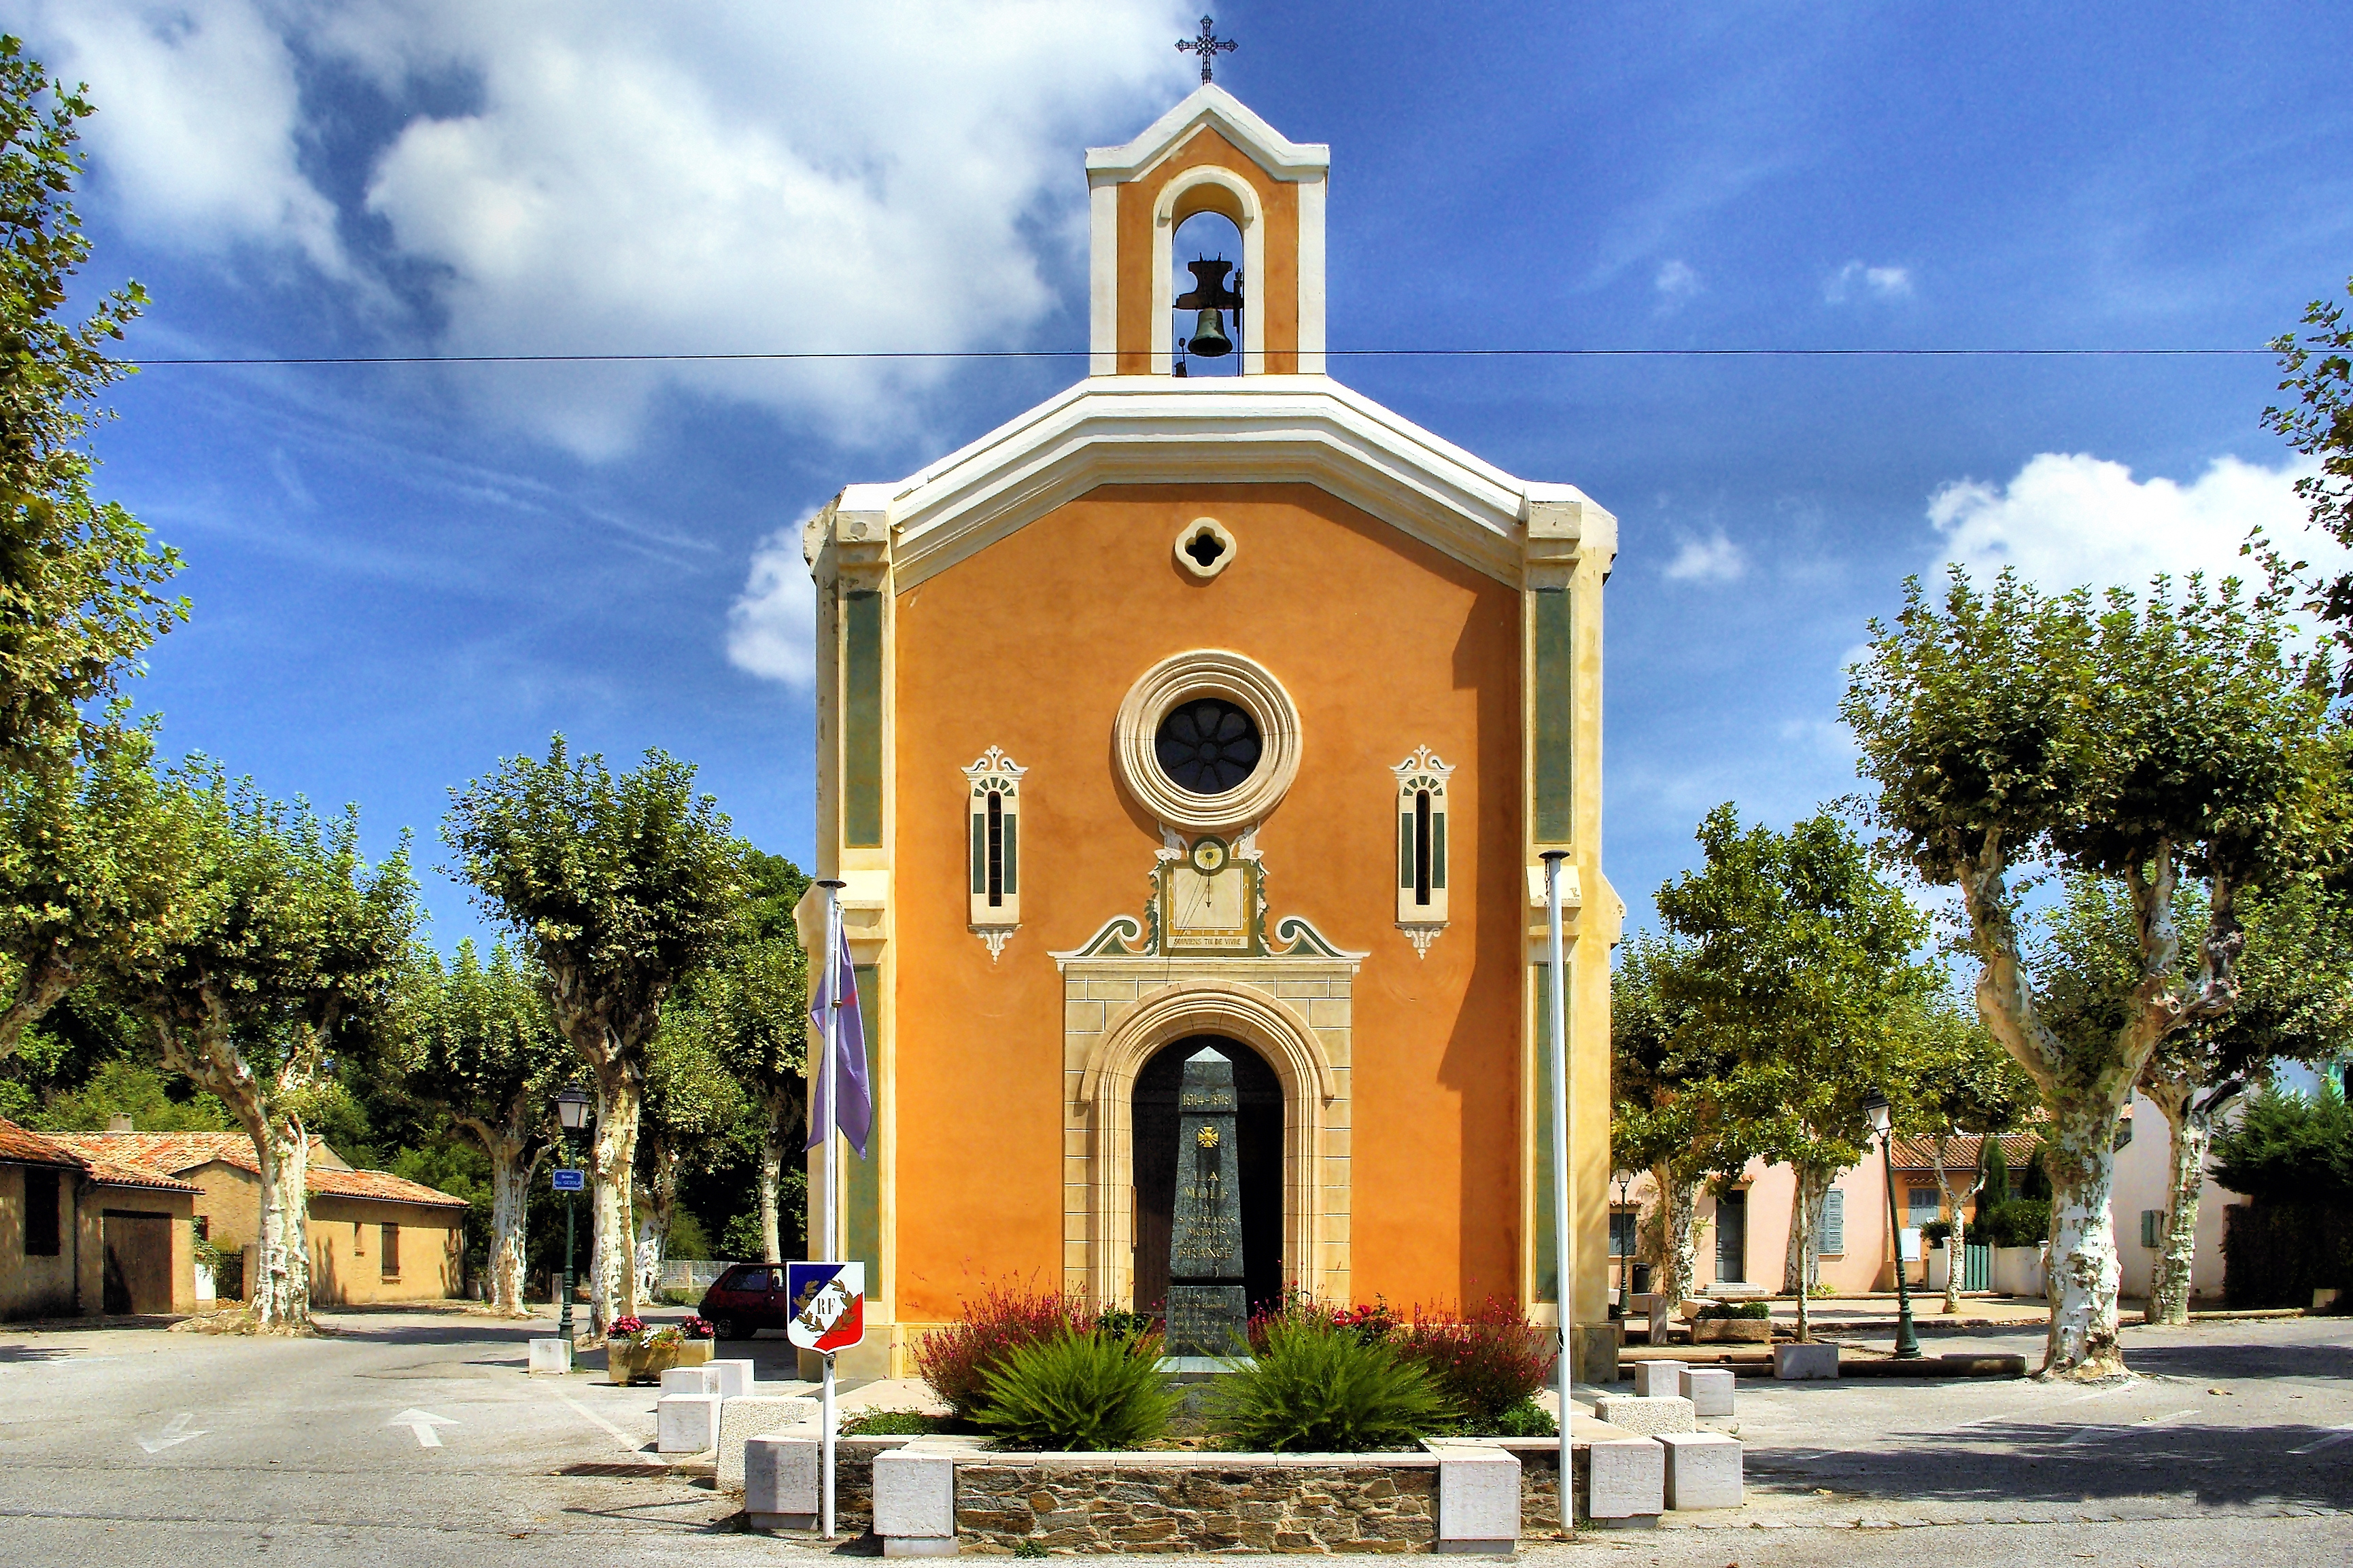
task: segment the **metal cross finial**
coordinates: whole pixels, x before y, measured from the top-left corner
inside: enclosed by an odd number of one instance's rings
[[[1204,84],[1211,82],[1214,58],[1218,53],[1234,51],[1238,47],[1235,42],[1215,37],[1213,18],[1205,14],[1200,19],[1198,37],[1180,40],[1175,45],[1179,51],[1199,54],[1201,64],[1201,79]]]

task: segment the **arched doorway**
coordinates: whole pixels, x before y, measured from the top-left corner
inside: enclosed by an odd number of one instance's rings
[[[1133,1100],[1135,1308],[1142,1311],[1159,1312],[1170,1281],[1169,1253],[1178,1163],[1178,1101],[1184,1062],[1206,1047],[1230,1061],[1234,1071],[1240,1214],[1247,1296],[1252,1306],[1279,1298],[1282,1290],[1283,1100],[1282,1084],[1274,1069],[1250,1047],[1220,1036],[1196,1034],[1157,1048],[1136,1077]]]

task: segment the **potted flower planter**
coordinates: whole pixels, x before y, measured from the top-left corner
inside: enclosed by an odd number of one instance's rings
[[[657,1382],[663,1372],[680,1364],[681,1344],[642,1345],[624,1341],[607,1341],[608,1370],[612,1383],[624,1385],[642,1382]]]

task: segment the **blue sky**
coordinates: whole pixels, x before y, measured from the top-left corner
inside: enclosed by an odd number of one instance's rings
[[[55,70],[90,82],[91,284],[136,276],[155,297],[132,350],[150,356],[1084,347],[1083,147],[1125,141],[1190,89],[1194,6],[1116,0],[800,7],[496,0],[19,0],[15,26]],[[2353,10],[2321,5],[1935,7],[1815,4],[1219,6],[1222,81],[1291,138],[1332,145],[1330,335],[1335,347],[1926,348],[2258,346],[2353,273],[2353,107],[2341,89]],[[121,390],[101,483],[186,554],[195,619],[158,647],[139,692],[176,747],[204,749],[276,792],[361,805],[374,847],[415,827],[440,941],[475,928],[462,893],[430,873],[446,790],[559,731],[620,761],[655,744],[691,760],[748,837],[806,860],[812,725],[797,524],[844,482],[897,478],[1060,388],[1078,361],[841,367],[152,368]],[[2254,355],[2235,359],[1339,359],[1341,378],[1523,477],[1577,483],[1622,520],[1609,618],[1606,864],[1640,923],[1716,801],[1783,823],[1855,786],[1836,710],[1842,665],[1912,572],[2011,560],[2051,586],[2229,565],[2249,524],[2295,521],[2288,457],[2257,423],[2277,376]]]

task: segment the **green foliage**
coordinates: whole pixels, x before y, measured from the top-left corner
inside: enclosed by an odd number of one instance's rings
[[[466,939],[446,969],[438,954],[420,950],[404,973],[391,1024],[392,1062],[406,1092],[448,1114],[459,1127],[480,1123],[478,1136],[513,1139],[523,1152],[553,1137],[553,1096],[570,1079],[576,1060],[554,1023],[544,977],[499,941],[485,965],[472,940]]]
[[[42,771],[103,727],[88,718],[87,705],[105,700],[144,648],[188,613],[185,601],[166,602],[157,593],[179,565],[176,552],[153,546],[144,528],[119,505],[95,500],[89,486],[93,462],[85,445],[94,398],[132,369],[107,352],[146,301],[135,282],[102,296],[78,327],[58,319],[90,249],[69,196],[79,174],[78,126],[94,109],[81,94],[52,80],[14,37],[0,37],[0,772]]]
[[[1532,1398],[1523,1400],[1504,1410],[1482,1430],[1474,1429],[1470,1423],[1465,1423],[1464,1435],[1527,1438],[1556,1436],[1559,1426],[1553,1416]]]
[[[2263,1202],[2308,1205],[2353,1204],[2353,1111],[2337,1084],[2323,1073],[2311,1095],[2298,1094],[2268,1085],[2248,1099],[2233,1123],[2217,1134],[2211,1145],[2212,1174],[2219,1184]]]
[[[1698,1319],[1709,1321],[1768,1321],[1771,1315],[1769,1303],[1762,1300],[1737,1301],[1715,1300],[1702,1305],[1697,1313]]]
[[[1997,1247],[2035,1247],[2050,1239],[2052,1201],[2048,1198],[2013,1197],[2001,1202],[1981,1205],[1970,1233],[1971,1239]]]
[[[185,794],[154,773],[153,728],[113,728],[92,737],[76,757],[58,752],[39,766],[0,769],[0,1059],[17,1048],[23,1033],[75,985],[111,971],[138,968],[153,961],[157,947],[188,918],[185,862],[191,824]]]
[[[1066,1330],[1054,1337],[1020,1346],[987,1374],[979,1424],[1008,1447],[1097,1453],[1137,1448],[1163,1436],[1180,1399],[1165,1386],[1158,1370],[1158,1340],[1131,1341]]]
[[[1093,1335],[1099,1321],[1097,1308],[1082,1298],[1038,1289],[1017,1279],[990,1283],[960,1304],[959,1321],[927,1333],[916,1345],[914,1358],[918,1373],[935,1395],[962,1419],[976,1420],[987,1405],[989,1377],[1022,1348],[1071,1334]]]
[[[1425,1434],[1441,1431],[1461,1421],[1462,1412],[1449,1403],[1424,1367],[1403,1359],[1388,1340],[1370,1340],[1312,1318],[1287,1318],[1271,1321],[1257,1357],[1215,1384],[1203,1407],[1210,1426],[1232,1449],[1275,1452],[1366,1452],[1405,1447]]]
[[[556,1017],[577,1048],[633,1055],[655,1032],[662,1003],[683,976],[718,952],[736,919],[742,853],[712,796],[693,793],[691,767],[655,750],[633,772],[616,778],[597,754],[574,761],[561,735],[553,738],[545,761],[511,757],[491,776],[454,791],[442,837],[458,858],[454,873],[472,887],[485,911],[512,927],[549,979]]]
[[[1722,1089],[1735,1064],[1721,1035],[1689,1027],[1694,1009],[1683,973],[1697,962],[1696,944],[1675,936],[1642,932],[1623,944],[1611,995],[1612,1159],[1615,1168],[1633,1171],[1667,1163],[1687,1181],[1715,1169],[1738,1167],[1747,1157],[1722,1102]]]
[[[868,1410],[845,1417],[839,1429],[842,1436],[927,1436],[952,1431],[958,1426],[953,1417],[912,1410]]]
[[[1784,834],[1761,825],[1744,827],[1729,803],[1710,813],[1698,829],[1705,864],[1662,888],[1655,897],[1662,921],[1677,946],[1657,980],[1662,1011],[1678,1016],[1669,1059],[1704,1063],[1709,1075],[1699,1100],[1714,1117],[1704,1149],[1708,1170],[1734,1173],[1753,1155],[1796,1166],[1809,1191],[1860,1160],[1871,1127],[1865,1103],[1878,1091],[1900,1099],[1915,1078],[1922,1034],[1912,1026],[1938,976],[1915,956],[1926,935],[1926,923],[1900,889],[1880,876],[1852,832],[1827,813],[1798,823]],[[1820,1237],[1806,1238],[1809,1265]]]
[[[2003,1202],[2011,1197],[2011,1185],[2004,1144],[1999,1137],[1987,1139],[1982,1146],[1986,1175],[1982,1189],[1982,1201],[1989,1204]]]
[[[51,1097],[25,1124],[59,1132],[105,1131],[115,1115],[129,1115],[138,1131],[226,1131],[233,1125],[220,1101],[213,1095],[197,1090],[185,1100],[172,1097],[164,1074],[149,1065],[125,1058],[102,1062],[84,1085]],[[186,1088],[174,1075],[174,1086]]]
[[[2271,342],[2283,375],[2278,390],[2294,395],[2292,403],[2266,407],[2262,422],[2300,454],[2320,458],[2320,472],[2298,479],[2295,492],[2308,503],[2310,523],[2353,546],[2353,327],[2347,324],[2342,305],[2317,299],[2309,304],[2302,323],[2312,330],[2300,341],[2291,332]],[[2335,627],[2341,642],[2353,634],[2353,571],[2311,585],[2312,608]],[[2274,546],[2265,552],[2276,576],[2291,578],[2306,568],[2304,562],[2286,563]],[[2348,682],[2353,684],[2353,667],[2348,667]]]
[[[757,1212],[747,1211],[733,1215],[726,1224],[715,1258],[731,1260],[759,1259],[764,1257],[765,1242]]]

